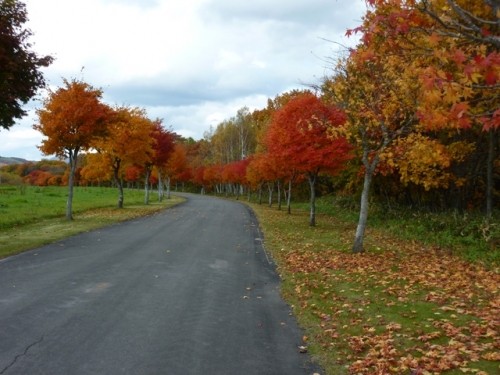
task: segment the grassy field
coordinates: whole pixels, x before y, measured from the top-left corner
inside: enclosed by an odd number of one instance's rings
[[[466,260],[462,249],[455,252],[441,244],[433,244],[433,236],[429,233],[425,241],[416,240],[419,234],[410,235],[412,225],[422,225],[421,220],[407,221],[400,219],[399,225],[409,227],[406,231],[377,223],[368,229],[365,253],[355,255],[350,252],[355,230],[355,213],[344,211],[322,201],[316,227],[308,227],[308,210],[295,210],[291,215],[266,206],[252,205],[258,216],[264,233],[266,246],[276,261],[283,281],[282,290],[283,296],[293,307],[294,312],[305,331],[304,344],[323,366],[328,374],[491,374],[499,374],[500,344],[498,333],[500,310],[498,290],[500,279],[497,267]]]
[[[62,187],[1,186],[0,187],[0,258],[15,254],[25,250],[49,243],[74,234],[105,226],[116,222],[150,214],[183,201],[179,196],[159,203],[156,195],[151,194],[150,205],[144,205],[144,191],[140,190],[126,189],[124,196],[125,206],[122,210],[116,208],[118,194],[117,189],[95,187],[91,188],[75,187],[73,204],[74,220],[70,221],[65,219],[65,212],[67,196],[67,187]]]

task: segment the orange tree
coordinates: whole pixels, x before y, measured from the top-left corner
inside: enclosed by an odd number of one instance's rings
[[[256,153],[252,156],[246,169],[246,179],[250,186],[258,188],[258,200],[260,205],[262,202],[262,189],[265,183],[268,189],[268,204],[270,208],[273,203],[273,194],[276,185],[278,209],[280,210],[282,204],[281,191],[283,180],[289,177],[289,170],[277,155],[271,155],[268,151]]]
[[[64,79],[64,86],[50,93],[44,102],[44,108],[37,110],[38,124],[32,126],[46,137],[38,148],[46,155],[54,155],[69,160],[69,176],[68,185],[69,189],[66,212],[67,220],[72,220],[72,208],[74,180],[79,152],[90,150],[98,140],[106,135],[112,110],[101,102],[102,90],[94,88],[85,82],[75,80],[69,81]]]
[[[346,118],[344,113],[336,107],[326,105],[312,93],[304,93],[290,100],[280,109],[275,112],[268,130],[267,139],[267,146],[270,157],[282,162],[286,161],[287,165],[291,171],[295,170],[306,175],[310,186],[310,213],[309,224],[315,226],[315,185],[320,172],[331,174],[336,174],[344,168],[345,162],[351,158],[351,147],[345,137],[338,135],[332,136],[333,130],[344,124]]]
[[[179,181],[183,183],[191,179],[191,172],[190,168],[188,164],[187,151],[186,146],[182,143],[175,143],[172,153],[168,159],[165,169],[166,173],[167,199],[170,199],[170,186],[172,181],[177,184]]]
[[[266,162],[265,160],[266,154],[262,153],[256,153],[251,155],[249,159],[249,164],[246,171],[246,178],[251,188],[257,189],[258,195],[258,203],[262,205],[262,192],[263,186],[266,181],[265,172],[265,166]]]
[[[116,109],[112,120],[109,125],[109,136],[102,139],[96,146],[98,153],[98,163],[102,163],[112,170],[115,182],[118,188],[119,194],[117,208],[123,208],[124,197],[122,172],[125,167],[131,165],[135,165],[143,168],[147,163],[151,163],[151,156],[153,153],[154,139],[151,135],[153,131],[153,122],[147,118],[144,110],[137,108],[122,107]]]

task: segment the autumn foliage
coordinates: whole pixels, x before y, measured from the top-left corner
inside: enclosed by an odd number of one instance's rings
[[[311,210],[310,225],[315,226],[315,195],[316,181],[320,172],[334,175],[344,168],[346,163],[351,157],[350,153],[351,147],[345,137],[339,136],[333,136],[334,129],[344,124],[346,120],[345,114],[336,107],[327,106],[321,100],[311,93],[305,93],[290,100],[281,108],[275,112],[267,132],[266,144],[269,157],[274,162],[276,173],[280,171],[283,177],[288,176],[289,180],[295,173],[301,173],[307,176],[310,186],[310,194]]]
[[[336,370],[357,374],[438,374],[456,370],[466,373],[486,374],[474,363],[499,361],[497,266],[473,264],[454,256],[460,250],[390,237],[370,227],[368,217],[377,209],[385,214],[402,207],[412,212],[445,212],[451,215],[483,214],[484,221],[476,225],[476,238],[458,228],[453,235],[483,244],[483,259],[498,259],[494,233],[499,233],[493,210],[499,208],[500,59],[498,29],[499,1],[435,0],[367,0],[367,10],[359,26],[346,31],[347,36],[358,36],[358,43],[333,63],[331,74],[312,90],[292,90],[268,99],[266,107],[252,110],[245,106],[204,134],[203,139],[184,138],[164,128],[161,120],[151,120],[144,109],[132,107],[111,108],[101,102],[102,91],[80,81],[65,81],[65,86],[51,93],[38,113],[40,123],[34,126],[45,136],[40,147],[44,153],[70,159],[71,171],[57,172],[45,166],[20,166],[15,172],[28,183],[40,186],[69,183],[114,185],[120,189],[118,206],[123,206],[123,183],[139,187],[155,185],[161,198],[163,189],[172,186],[194,192],[240,197],[243,193],[262,204],[265,193],[273,220],[285,196],[289,214],[291,202],[310,200],[309,225],[316,225],[315,196],[335,196],[349,207],[360,211],[356,232],[351,222],[336,221],[326,230],[324,225],[302,228],[303,214],[290,215],[268,228],[276,257],[292,290],[286,291],[298,312],[309,314],[311,339]],[[363,252],[367,237],[367,253],[354,255],[347,251]],[[441,223],[425,233],[441,230]],[[290,233],[280,228],[290,226]]]
[[[37,110],[39,124],[32,126],[45,136],[40,149],[44,154],[49,155],[53,154],[63,159],[67,158],[69,162],[69,178],[68,182],[69,192],[66,215],[67,220],[72,220],[72,206],[74,181],[79,154],[88,150],[94,146],[96,142],[107,134],[107,127],[111,111],[109,107],[101,102],[102,91],[93,87],[87,83],[75,80],[71,81],[64,80],[64,86],[53,92],[44,100],[44,108]]]

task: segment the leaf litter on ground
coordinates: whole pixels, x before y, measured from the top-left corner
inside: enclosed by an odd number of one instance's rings
[[[500,345],[498,330],[500,323],[500,298],[498,294],[500,279],[498,269],[490,269],[479,264],[466,261],[437,246],[424,245],[414,241],[404,241],[380,230],[369,230],[367,252],[353,255],[349,250],[352,227],[329,216],[322,217],[323,224],[315,228],[306,227],[306,213],[299,212],[292,215],[259,206],[254,206],[263,227],[267,246],[277,262],[283,281],[283,294],[293,308],[309,339],[308,347],[330,374],[448,374],[471,373],[482,375],[499,373]]]

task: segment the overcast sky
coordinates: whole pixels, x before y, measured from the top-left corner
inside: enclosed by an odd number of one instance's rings
[[[330,73],[328,60],[335,56],[339,48],[333,41],[345,45],[353,45],[355,41],[345,38],[345,30],[358,25],[365,10],[364,0],[42,0],[24,0],[30,21],[27,25],[34,34],[31,41],[39,55],[50,54],[56,61],[44,71],[47,82],[54,89],[62,85],[62,78],[77,78],[104,90],[104,102],[113,105],[127,105],[146,109],[150,118],[162,118],[165,125],[183,136],[200,139],[209,128],[235,115],[237,110],[246,105],[251,110],[265,107],[267,99],[294,88],[305,88],[304,84],[319,83],[322,77]],[[9,130],[0,130],[0,156],[13,156],[39,161],[43,156],[36,147],[41,143],[42,135],[31,127],[36,121],[33,109],[41,106],[41,102],[32,102],[27,107],[30,113]]]

